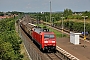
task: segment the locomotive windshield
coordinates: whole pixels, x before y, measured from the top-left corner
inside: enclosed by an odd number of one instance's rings
[[[44,38],[54,38],[54,35],[52,34],[46,34],[45,33]]]

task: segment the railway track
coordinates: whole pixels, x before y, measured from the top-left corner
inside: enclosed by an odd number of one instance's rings
[[[46,53],[46,54],[49,58],[51,60],[63,60],[59,54],[58,53],[58,52],[54,53]]]
[[[48,60],[79,60],[79,59],[69,53],[62,49],[58,47],[57,48],[57,49],[56,53],[46,53],[46,55],[48,58]]]

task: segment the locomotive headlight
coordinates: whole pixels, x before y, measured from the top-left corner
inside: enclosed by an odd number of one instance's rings
[[[43,45],[46,46],[47,46],[47,44]]]
[[[44,43],[48,43],[48,41],[44,41]]]
[[[55,41],[52,41],[52,43],[55,43]]]

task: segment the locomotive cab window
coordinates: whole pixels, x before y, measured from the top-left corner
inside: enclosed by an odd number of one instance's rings
[[[52,34],[46,34],[45,33],[44,38],[54,38],[54,35]]]
[[[54,38],[54,35],[50,35],[50,38]]]

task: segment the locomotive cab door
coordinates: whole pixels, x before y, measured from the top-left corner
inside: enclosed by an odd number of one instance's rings
[[[40,35],[40,50],[42,48],[41,43],[42,45],[42,35]]]

